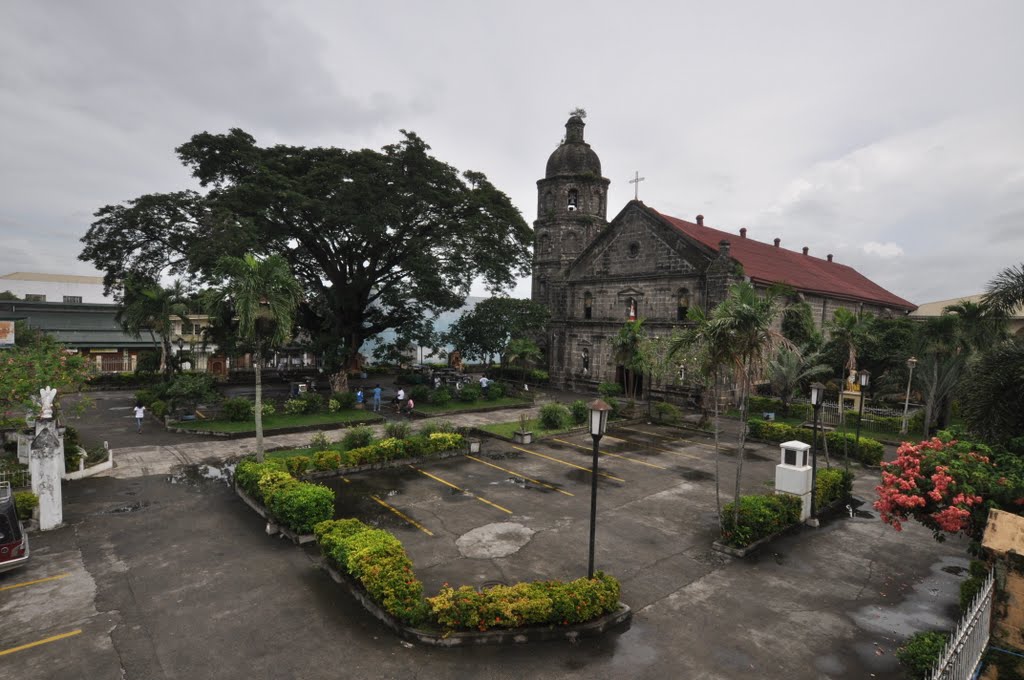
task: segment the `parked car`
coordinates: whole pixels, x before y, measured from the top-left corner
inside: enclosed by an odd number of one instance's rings
[[[28,537],[18,517],[10,484],[10,482],[0,482],[0,573],[8,571],[24,565],[28,562],[30,553]]]

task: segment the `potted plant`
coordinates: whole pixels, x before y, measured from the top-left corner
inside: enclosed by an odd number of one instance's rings
[[[513,439],[515,443],[524,444],[530,444],[532,441],[532,433],[528,428],[530,422],[525,413],[519,416],[520,429],[513,433]]]

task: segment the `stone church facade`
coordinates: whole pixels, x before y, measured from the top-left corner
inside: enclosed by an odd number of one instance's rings
[[[584,140],[584,121],[575,115],[567,121],[565,139],[548,160],[544,179],[539,180],[531,299],[548,307],[552,316],[540,346],[547,357],[552,385],[588,389],[602,382],[624,382],[624,372],[615,359],[611,343],[628,319],[642,318],[648,335],[668,337],[674,328],[685,326],[688,307],[712,308],[723,300],[731,284],[745,279],[762,288],[780,281],[795,289],[795,298],[810,304],[819,328],[840,307],[883,315],[904,314],[914,309],[913,304],[888,292],[848,266],[810,255],[806,248],[799,252],[782,248],[779,238],[770,244],[747,238],[746,228],[732,234],[705,226],[700,215],[692,222],[664,215],[637,200],[631,201],[609,222],[606,217],[609,180],[602,176],[599,157]]]

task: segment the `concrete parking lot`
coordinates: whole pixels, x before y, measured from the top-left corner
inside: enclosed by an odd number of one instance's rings
[[[315,548],[301,549],[263,533],[263,523],[220,482],[172,464],[173,474],[83,480],[65,488],[67,528],[33,536],[35,556],[28,569],[0,576],[0,620],[16,622],[0,630],[0,669],[16,678],[281,678],[376,677],[735,678],[901,678],[892,653],[900,640],[917,629],[949,627],[966,558],[962,542],[937,543],[917,525],[898,533],[880,522],[865,504],[855,516],[845,514],[776,541],[752,559],[738,560],[710,550],[715,531],[713,441],[693,432],[641,424],[612,430],[602,441],[596,564],[623,581],[622,597],[636,612],[630,631],[576,644],[546,643],[527,647],[438,650],[400,643],[318,569]],[[590,437],[576,434],[522,446],[488,439],[481,454],[335,480],[340,516],[356,516],[395,532],[406,546],[430,594],[444,583],[476,585],[542,578],[574,578],[586,573],[590,495]],[[775,447],[759,446],[748,454],[744,491],[768,490],[777,456]],[[854,493],[870,500],[877,473],[860,472]],[[730,496],[735,456],[722,458],[723,497]]]

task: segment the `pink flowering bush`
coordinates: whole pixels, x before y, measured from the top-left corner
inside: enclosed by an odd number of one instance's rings
[[[882,463],[882,482],[876,489],[879,497],[874,504],[884,521],[901,531],[903,521],[914,519],[932,530],[937,540],[942,540],[945,534],[963,534],[978,539],[983,531],[989,509],[995,507],[1019,513],[1024,502],[1024,466],[1018,457],[1007,454],[998,455],[986,446],[936,438],[916,444],[906,442],[897,450],[897,459],[890,463]]]

